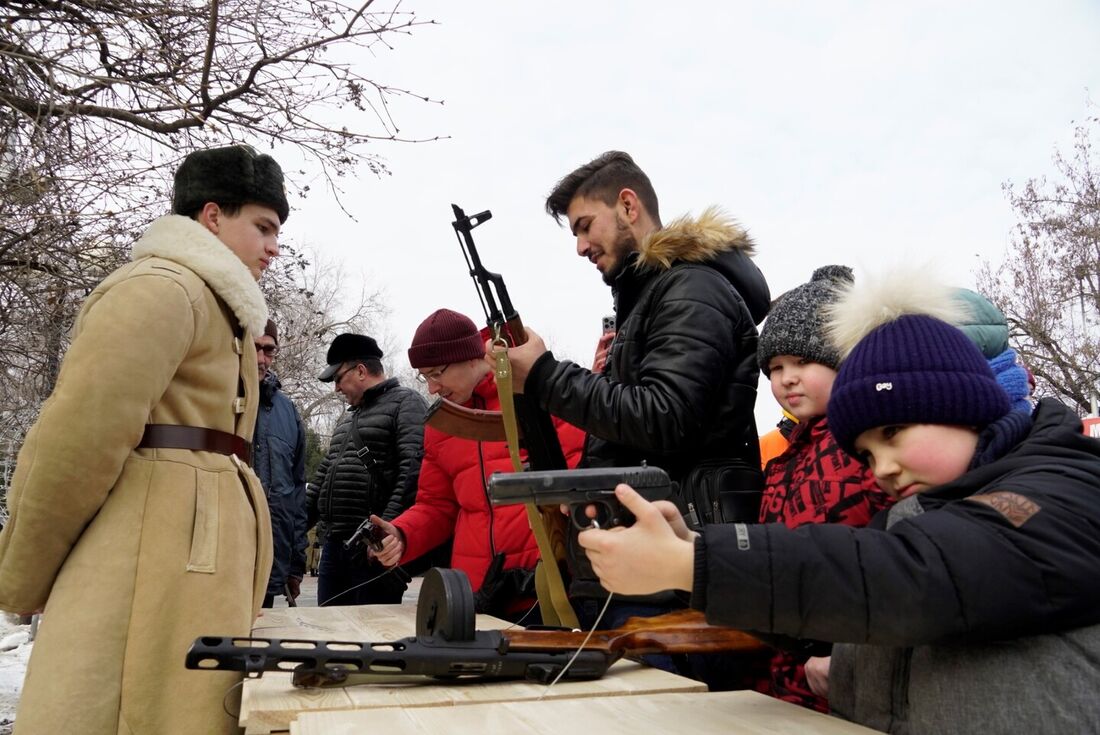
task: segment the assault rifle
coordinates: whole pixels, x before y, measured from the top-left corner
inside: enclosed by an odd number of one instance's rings
[[[499,334],[511,346],[523,345],[528,339],[521,318],[512,303],[502,276],[487,269],[481,262],[471,231],[492,217],[489,210],[467,216],[461,207],[451,204],[455,219],[452,224],[477,291],[491,333]],[[564,469],[566,464],[553,424],[548,414],[522,395],[515,395],[518,428],[532,468],[541,470]],[[426,423],[448,434],[481,441],[506,441],[503,423],[499,413],[466,408],[440,397],[428,409]]]
[[[519,473],[494,473],[488,480],[488,491],[493,505],[532,503],[539,506],[554,505],[569,505],[574,525],[580,530],[633,525],[634,515],[618,501],[613,489],[620,483],[628,484],[649,501],[668,499],[672,494],[672,484],[666,472],[661,468],[642,465],[635,467],[594,468],[557,471],[535,471]],[[587,515],[588,505],[594,506],[596,511],[594,519]]]

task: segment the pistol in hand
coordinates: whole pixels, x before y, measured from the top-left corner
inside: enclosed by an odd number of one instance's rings
[[[352,536],[347,539],[343,545],[345,550],[352,551],[356,546],[360,545],[376,553],[382,551],[382,542],[387,535],[384,530],[374,524],[367,518],[361,523]]]
[[[580,530],[632,525],[635,519],[632,513],[619,502],[614,491],[617,484],[626,483],[649,501],[669,499],[672,494],[672,485],[667,473],[661,468],[643,465],[631,467],[593,468],[573,470],[536,471],[517,473],[495,473],[489,478],[488,489],[493,505],[532,503],[539,506],[550,505],[569,505],[572,522]],[[590,518],[586,509],[594,505],[596,517]]]

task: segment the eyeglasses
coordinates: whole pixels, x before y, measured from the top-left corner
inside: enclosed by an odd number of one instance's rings
[[[419,382],[426,384],[433,383],[437,384],[441,382],[441,378],[443,374],[449,366],[448,365],[440,369],[426,374],[418,372],[416,377]]]
[[[278,355],[279,351],[279,347],[276,345],[257,344],[255,345],[257,352],[263,352],[267,356],[272,358]]]
[[[358,368],[360,363],[356,364],[348,367],[341,371],[337,372],[334,381],[334,385],[338,386],[345,375],[354,370]]]

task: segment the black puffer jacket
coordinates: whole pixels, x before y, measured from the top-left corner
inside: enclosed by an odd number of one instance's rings
[[[770,308],[767,282],[750,258],[753,246],[746,233],[710,209],[698,221],[680,220],[648,237],[615,282],[618,330],[602,375],[546,353],[534,364],[524,387],[548,412],[588,432],[582,466],[630,466],[645,463],[665,469],[681,487],[682,506],[699,497],[705,484],[719,488],[737,510],[736,518],[756,520],[762,483],[758,439],[753,412],[759,373],[756,361],[757,324]],[[575,529],[570,535],[574,596],[605,596],[577,545]],[[710,508],[691,508],[700,517]]]
[[[809,525],[792,531],[778,524],[709,526],[697,544],[692,606],[705,610],[708,622],[839,643],[855,643],[876,658],[888,657],[890,666],[877,666],[875,675],[849,677],[846,690],[833,691],[833,672],[841,679],[840,667],[830,674],[830,696],[855,708],[845,712],[858,721],[899,732],[1026,732],[1091,731],[1100,720],[1094,694],[1100,683],[1100,636],[1088,628],[1100,623],[1100,442],[1082,435],[1079,419],[1057,401],[1045,399],[1032,416],[1014,411],[983,431],[972,468],[957,480],[903,501],[875,518],[880,527],[859,529],[836,525]],[[1090,693],[1086,698],[1048,687],[1059,667]],[[1092,725],[1079,729],[1054,725],[1088,709]],[[1017,651],[1060,650],[1047,661],[1038,653],[1025,662],[1015,661]],[[1039,641],[1045,636],[1063,636],[1076,629],[1078,642]],[[885,719],[865,714],[873,701],[890,713]],[[1018,644],[988,643],[1025,636]]]
[[[390,378],[365,392],[358,406],[347,411],[335,429],[327,455],[318,467],[313,481],[307,488],[308,523],[311,527],[318,519],[324,523],[330,539],[345,540],[372,512],[390,521],[412,504],[415,499],[423,450],[423,430],[426,402],[416,391],[400,386],[396,378]],[[360,460],[352,431],[357,431],[366,450]]]
[[[755,360],[757,325],[769,309],[769,290],[763,275],[749,257],[753,247],[748,235],[710,210],[697,221],[680,220],[650,236],[615,283],[618,330],[603,374],[596,374],[569,361],[558,361],[548,352],[532,368],[524,389],[551,413],[588,432],[584,464],[588,466],[631,466],[645,461],[666,470],[674,480],[683,480],[700,462],[735,458],[759,469],[759,448],[753,412],[759,373]]]

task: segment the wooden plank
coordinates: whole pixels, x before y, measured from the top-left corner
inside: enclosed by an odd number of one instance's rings
[[[243,689],[240,722],[248,735],[261,735],[287,731],[299,713],[328,710],[375,709],[387,707],[430,707],[493,702],[534,701],[545,695],[549,699],[608,697],[617,695],[668,692],[706,692],[705,684],[628,661],[619,661],[602,679],[586,682],[561,682],[547,693],[545,686],[528,682],[460,683],[441,683],[437,680],[417,679],[322,690],[305,690],[292,687],[290,674],[266,674],[261,678],[246,681]],[[315,608],[289,608],[265,611],[253,630],[258,637],[369,641],[378,642],[406,637],[415,633],[415,605],[376,605],[366,606]],[[477,628],[482,630],[508,627],[508,622],[487,616],[477,616]]]
[[[437,735],[441,733],[476,733],[480,735],[514,735],[521,732],[533,735],[576,735],[579,728],[602,735],[632,735],[655,732],[689,732],[693,735],[728,735],[732,733],[771,735],[813,733],[823,735],[856,735],[873,733],[869,729],[754,692],[740,691],[716,693],[656,694],[643,697],[633,696],[467,705],[462,707],[392,708],[358,711],[302,713],[290,731],[297,735],[349,735],[367,732],[383,732],[387,735]]]

